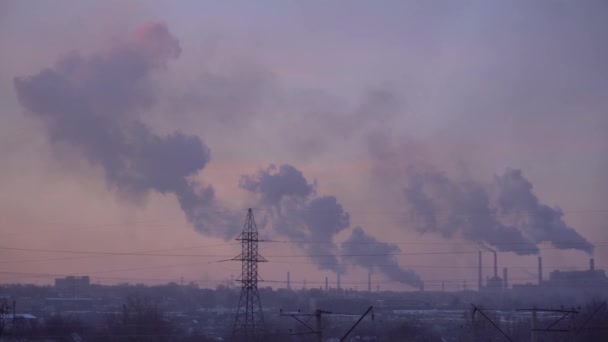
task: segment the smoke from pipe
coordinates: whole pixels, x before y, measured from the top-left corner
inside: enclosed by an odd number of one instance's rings
[[[421,173],[411,170],[409,174],[409,183],[404,192],[413,218],[412,226],[417,232],[438,234],[446,238],[455,238],[460,237],[484,247],[493,246],[499,250],[512,250],[518,254],[535,254],[539,251],[537,245],[521,233],[516,227],[502,223],[498,215],[498,211],[491,207],[490,196],[483,186],[473,181],[456,182],[448,178],[445,174],[437,172],[427,172]]]
[[[106,52],[87,57],[74,53],[60,59],[54,67],[47,68],[32,76],[14,78],[14,85],[20,103],[26,110],[27,114],[43,123],[51,143],[57,148],[68,147],[75,150],[92,164],[103,169],[108,186],[129,197],[142,198],[151,191],[174,194],[187,218],[200,232],[225,238],[233,237],[239,229],[239,217],[220,207],[216,202],[213,187],[200,185],[188,179],[202,170],[210,160],[210,150],[199,137],[177,131],[164,136],[156,134],[141,120],[141,116],[152,107],[156,100],[150,77],[180,55],[181,49],[178,40],[172,36],[165,24],[161,22],[147,22],[137,28],[126,43],[113,46]]]
[[[340,264],[338,259],[335,255],[338,249],[337,245],[331,242],[338,233],[350,226],[350,216],[334,196],[316,196],[315,183],[309,183],[300,171],[293,166],[285,164],[278,167],[272,165],[254,175],[242,175],[240,183],[240,187],[257,196],[261,206],[266,208],[264,220],[272,223],[275,232],[296,241],[299,247],[304,249],[321,270],[330,270],[339,274],[345,272],[344,266]]]
[[[344,259],[355,263],[365,268],[369,271],[379,271],[393,281],[401,282],[417,288],[421,288],[423,284],[420,278],[414,271],[400,267],[397,259],[394,254],[400,252],[400,248],[394,244],[381,242],[372,236],[368,235],[361,227],[355,227],[352,232],[350,237],[341,244],[344,254]]]
[[[594,246],[563,221],[563,212],[558,208],[553,208],[541,203],[532,192],[532,184],[524,178],[520,170],[508,170],[501,176],[495,176],[493,184],[483,184],[472,180],[456,181],[439,172],[418,172],[412,169],[408,172],[409,182],[404,191],[410,211],[414,218],[412,225],[417,232],[438,234],[446,238],[463,238],[489,250],[511,251],[521,255],[538,254],[538,244],[548,242],[559,249],[577,249],[591,254]]]
[[[243,175],[240,182],[240,187],[256,195],[261,204],[266,206],[266,220],[272,223],[275,232],[300,242],[298,246],[307,252],[310,257],[317,265],[319,269],[333,271],[339,275],[345,272],[345,267],[340,263],[336,254],[340,249],[333,241],[336,235],[350,226],[350,216],[334,196],[317,196],[315,182],[309,182],[299,170],[290,165],[285,164],[278,167],[273,165],[253,175]],[[344,255],[343,259],[348,260],[371,271],[376,270],[386,275],[389,279],[402,282],[418,288],[422,285],[420,278],[415,272],[400,267],[395,256],[389,254],[401,251],[397,245],[382,242],[369,235],[360,227],[355,227],[349,238],[341,244],[341,250]],[[374,254],[372,265],[369,261],[368,254]]]
[[[549,242],[553,246],[560,249],[577,249],[592,254],[594,248],[592,244],[571,227],[566,224],[563,219],[563,211],[559,208],[553,208],[545,204],[542,204],[533,192],[533,185],[525,178],[520,170],[508,170],[501,176],[495,176],[495,182],[499,188],[498,201],[498,207],[503,214],[512,216],[519,228],[532,240],[536,243]]]

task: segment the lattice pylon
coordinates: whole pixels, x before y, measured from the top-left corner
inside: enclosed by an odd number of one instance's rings
[[[242,273],[238,279],[242,284],[241,292],[237,309],[233,331],[233,339],[251,341],[259,339],[264,328],[264,321],[262,308],[257,285],[260,278],[258,272],[258,263],[268,261],[258,253],[258,242],[259,240],[257,228],[254,218],[252,209],[249,207],[242,233],[235,239],[242,242],[242,253],[233,259],[242,262]]]

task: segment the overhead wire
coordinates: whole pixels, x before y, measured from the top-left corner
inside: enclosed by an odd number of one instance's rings
[[[215,257],[230,258],[234,255],[216,254],[173,254],[146,252],[128,252],[106,251],[71,250],[16,247],[0,246],[0,250],[24,251],[29,252],[57,253],[98,255],[121,256],[171,257]],[[484,253],[491,253],[494,251],[482,251],[478,249],[477,250],[455,251],[408,252],[376,253],[337,253],[315,254],[276,254],[264,255],[268,258],[295,258],[326,257],[378,257],[391,256],[434,255],[473,254],[481,252]],[[496,252],[531,252],[528,254],[534,254],[538,251],[547,250],[562,250],[565,248],[551,247],[545,247],[543,248],[516,248],[505,250],[500,250]],[[597,244],[593,247],[599,248],[608,246],[608,243]],[[168,249],[171,250],[181,250],[199,248],[197,247],[186,247],[188,248]],[[235,245],[239,243],[231,243],[231,245]]]

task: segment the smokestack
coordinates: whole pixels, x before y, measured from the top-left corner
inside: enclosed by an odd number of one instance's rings
[[[495,251],[493,251],[494,257],[494,278],[497,278],[497,252]]]
[[[538,282],[539,286],[541,284],[543,280],[542,263],[542,257],[539,256],[538,259]]]
[[[368,292],[370,292],[371,294],[372,289],[371,276],[371,272],[368,272]]]
[[[290,273],[288,270],[287,275],[287,289],[291,290],[289,289],[291,289],[290,278]]]
[[[591,258],[590,261],[590,271],[592,271],[593,272],[595,268],[594,265],[594,258]]]
[[[338,272],[337,277],[337,290],[340,290],[341,289],[340,282],[340,275]]]
[[[328,278],[326,275],[325,280],[325,291],[328,291]]]
[[[506,290],[508,289],[508,270],[507,268],[503,268],[503,289]]]
[[[482,289],[482,280],[483,282],[482,275],[482,253],[480,250],[478,254],[479,259],[478,278],[478,290],[481,291]]]

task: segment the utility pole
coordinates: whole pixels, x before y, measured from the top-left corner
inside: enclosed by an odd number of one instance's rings
[[[345,334],[340,340],[340,342],[346,341],[346,339],[348,336],[356,327],[365,317],[368,313],[372,311],[373,307],[374,306],[370,306],[365,312],[364,314],[360,316],[360,317],[355,323]],[[372,314],[372,318],[373,320],[373,316]]]
[[[298,312],[283,312],[281,308],[280,312],[280,316],[286,316],[291,317],[307,329],[308,330],[303,332],[297,333],[291,333],[291,336],[305,335],[314,334],[317,336],[317,341],[322,342],[323,338],[322,315],[325,314],[331,314],[331,312],[318,309],[312,314],[308,313],[301,313],[298,309]],[[315,316],[315,328],[312,327],[299,317],[312,317]]]
[[[323,340],[323,336],[322,315],[332,315],[332,312],[322,310],[318,309],[313,313],[303,313],[299,310],[296,312],[284,312],[281,308],[280,312],[280,316],[286,316],[291,317],[307,329],[307,331],[296,333],[291,333],[291,336],[307,335],[311,334],[315,334],[317,337],[317,341],[322,342]],[[365,312],[353,325],[345,334],[340,340],[340,342],[345,341],[348,336],[366,316],[372,311],[373,307],[371,305]],[[315,328],[311,327],[308,323],[304,321],[301,317],[315,317]],[[340,316],[344,316],[342,313]],[[374,317],[372,313],[372,319]]]
[[[574,319],[575,315],[579,313],[579,311],[572,309],[573,310],[561,309],[541,309],[534,306],[532,308],[526,309],[517,309],[517,311],[531,311],[531,342],[537,342],[537,332],[552,332],[567,333],[575,331],[574,324],[565,328],[554,328],[558,323],[569,317]],[[538,328],[537,312],[539,312],[561,313],[563,315],[555,320],[545,328]]]
[[[258,253],[258,247],[259,237],[252,210],[249,207],[242,233],[235,239],[242,242],[242,249],[241,254],[232,259],[242,262],[242,271],[241,275],[237,280],[241,282],[242,286],[232,334],[234,339],[247,341],[260,340],[262,332],[264,328],[264,321],[262,308],[258,290],[258,263],[268,261]]]
[[[475,305],[471,304],[473,308],[472,317],[473,320],[476,312],[478,312],[495,328],[510,342],[514,342],[511,338],[511,337],[506,334],[493,320],[489,317],[479,308]]]
[[[537,342],[537,327],[536,329],[537,321],[537,309],[535,305],[532,310],[531,325],[531,342]]]

